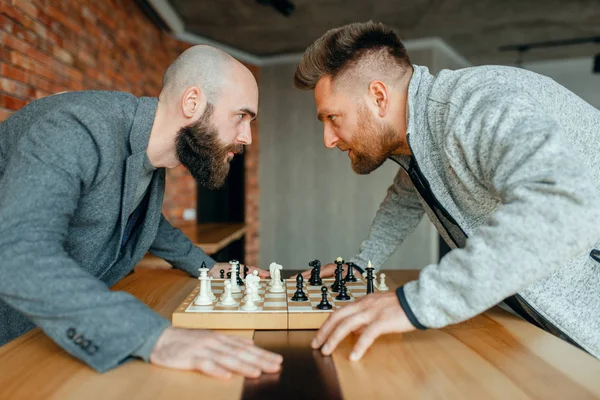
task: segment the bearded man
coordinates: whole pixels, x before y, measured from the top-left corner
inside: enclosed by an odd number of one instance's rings
[[[201,185],[216,189],[224,183],[232,158],[252,142],[250,124],[257,112],[258,87],[250,71],[226,53],[208,46],[195,46],[182,53],[165,72],[160,98],[137,97],[126,93],[102,91],[85,91],[59,94],[32,102],[0,125],[0,323],[0,346],[38,325],[60,347],[98,371],[106,371],[136,357],[165,367],[197,370],[213,376],[228,377],[233,372],[252,377],[280,370],[281,356],[254,347],[251,341],[204,331],[177,329],[170,326],[170,322],[127,293],[110,291],[109,287],[128,274],[148,251],[195,277],[203,261],[213,271],[225,267],[216,263],[169,223],[161,213],[165,184],[165,169],[184,165]]]

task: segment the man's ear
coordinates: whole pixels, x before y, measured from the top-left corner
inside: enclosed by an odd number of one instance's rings
[[[203,112],[206,106],[207,100],[203,92],[200,88],[193,86],[195,87],[190,87],[185,91],[183,95],[181,104],[182,110],[183,115],[187,118],[193,118]]]
[[[368,91],[368,100],[375,109],[380,117],[384,117],[387,113],[389,108],[390,102],[388,90],[385,84],[381,81],[376,80],[370,83]]]

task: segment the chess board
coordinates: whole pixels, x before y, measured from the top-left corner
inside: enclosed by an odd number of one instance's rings
[[[179,306],[172,315],[173,326],[185,328],[212,329],[242,329],[283,330],[318,329],[333,311],[366,295],[366,284],[361,277],[357,276],[358,281],[346,283],[350,300],[343,301],[334,299],[339,294],[330,290],[335,279],[323,279],[323,285],[319,286],[311,286],[305,280],[303,289],[309,300],[301,302],[290,300],[296,291],[296,279],[288,279],[284,281],[286,291],[282,293],[269,293],[266,288],[267,280],[260,282],[259,294],[261,298],[261,302],[256,302],[258,309],[253,311],[245,311],[241,309],[244,286],[241,287],[243,293],[232,294],[238,304],[233,306],[223,306],[217,301],[210,305],[202,306],[194,305],[194,301],[199,292],[199,284],[195,288]],[[321,286],[328,287],[328,301],[334,307],[330,310],[321,310],[316,307],[321,302]],[[225,279],[213,279],[212,284],[212,291],[218,299],[223,292]]]

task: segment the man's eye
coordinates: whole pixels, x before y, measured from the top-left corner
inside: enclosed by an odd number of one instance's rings
[[[238,116],[240,120],[244,118],[245,114],[237,114],[237,116]]]
[[[335,121],[335,120],[337,116],[333,115],[332,115],[328,117],[331,121]]]

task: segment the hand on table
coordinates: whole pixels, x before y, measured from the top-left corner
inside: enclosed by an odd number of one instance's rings
[[[391,333],[407,332],[415,329],[408,319],[401,306],[395,293],[390,293],[376,293],[370,294],[353,303],[344,306],[332,313],[316,334],[311,345],[314,349],[321,348],[322,355],[330,355],[339,344],[343,340],[352,332],[360,332],[360,336],[350,355],[350,361],[358,361],[378,337],[384,334]]]
[[[225,272],[225,278],[228,271],[229,272],[232,266],[228,263],[217,263],[209,270],[209,276],[212,276],[214,278],[220,278],[220,271],[222,268]],[[257,270],[261,279],[271,278],[269,271],[263,270],[259,268],[251,266],[247,266],[249,270],[249,273],[251,273],[255,270]],[[242,269],[240,276],[242,277],[244,265],[240,264]]]
[[[246,377],[257,378],[263,373],[277,373],[281,368],[282,356],[256,347],[251,339],[227,335],[205,330],[192,330],[169,327],[161,335],[150,356],[150,362],[159,366],[173,369],[196,370],[213,377],[222,378],[230,378],[232,373],[240,374]]]

